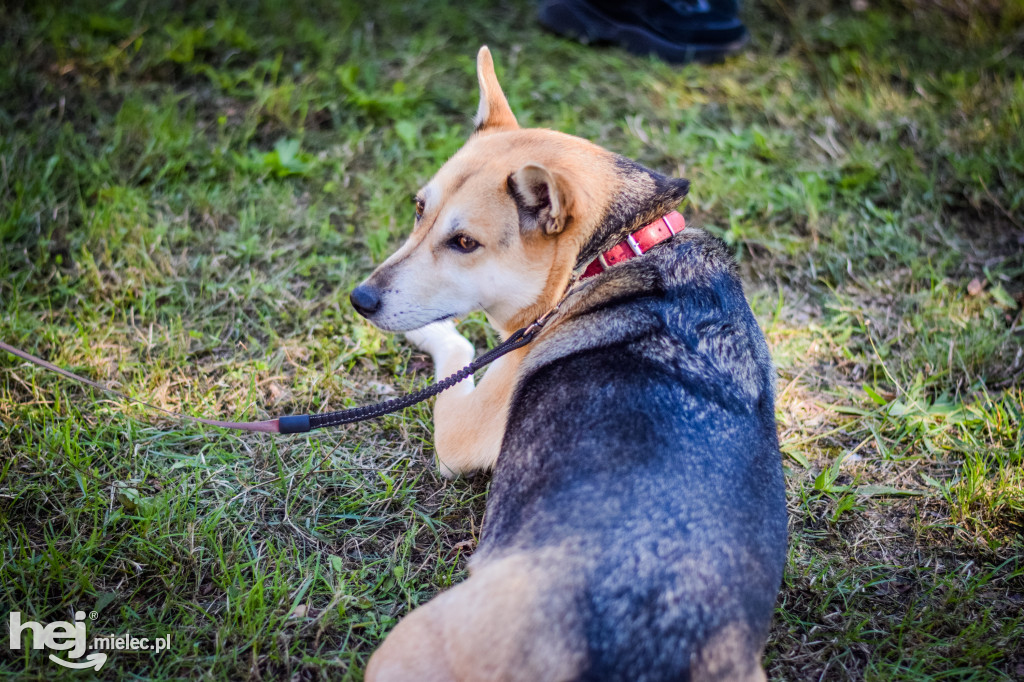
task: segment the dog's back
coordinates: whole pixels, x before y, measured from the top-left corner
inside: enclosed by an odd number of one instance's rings
[[[569,301],[570,314],[532,349],[515,394],[488,504],[486,531],[473,563],[482,567],[507,555],[532,555],[560,578],[543,587],[555,608],[547,617],[571,621],[564,647],[574,651],[578,679],[755,679],[762,675],[759,661],[783,567],[786,526],[783,481],[774,420],[772,367],[763,337],[744,298],[732,261],[721,243],[702,232],[690,229],[644,258],[615,267]]]

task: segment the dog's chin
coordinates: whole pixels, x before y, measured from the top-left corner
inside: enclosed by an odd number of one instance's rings
[[[458,316],[458,313],[451,313],[436,317],[412,314],[406,315],[397,314],[391,315],[385,313],[372,316],[367,318],[369,322],[381,330],[394,333],[414,331],[434,323],[451,319]]]

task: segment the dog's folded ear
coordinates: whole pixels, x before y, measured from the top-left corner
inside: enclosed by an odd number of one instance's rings
[[[539,230],[548,235],[557,234],[565,228],[570,218],[571,200],[566,183],[562,181],[559,175],[538,164],[527,164],[508,176],[507,187],[518,208],[520,228],[524,233]]]
[[[495,74],[494,65],[489,49],[484,45],[479,51],[477,57],[477,72],[480,90],[480,99],[477,113],[474,122],[476,132],[492,132],[500,130],[510,130],[518,128],[518,123],[499,84]]]

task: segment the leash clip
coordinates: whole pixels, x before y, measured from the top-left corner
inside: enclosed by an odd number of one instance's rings
[[[534,337],[543,327],[548,320],[557,310],[558,306],[557,305],[538,318],[524,329],[522,338],[531,341]]]

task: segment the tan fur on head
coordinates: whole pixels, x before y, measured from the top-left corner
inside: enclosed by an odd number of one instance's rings
[[[551,307],[563,291],[582,243],[602,219],[608,200],[621,185],[612,154],[584,140],[553,131],[537,129],[514,129],[473,136],[418,193],[423,209],[407,242],[386,260],[365,282],[380,292],[381,305],[371,320],[384,330],[405,331],[479,310],[486,312],[492,324],[506,334],[528,323]],[[466,253],[453,246],[452,238],[466,236],[480,247]],[[574,178],[571,193],[564,178]]]
[[[492,56],[487,46],[481,46],[477,56],[477,71],[480,93],[480,99],[477,113],[474,121],[476,132],[491,132],[499,130],[509,130],[518,128],[517,121],[498,82],[495,72]]]

